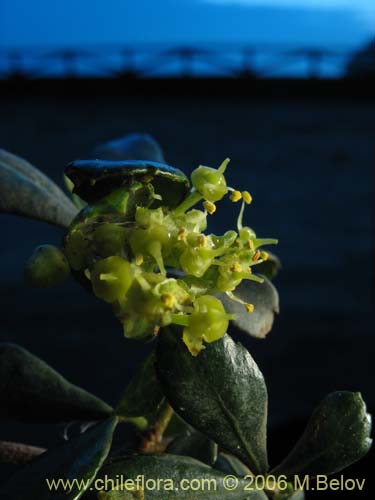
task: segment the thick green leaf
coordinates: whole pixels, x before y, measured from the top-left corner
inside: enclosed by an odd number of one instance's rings
[[[246,465],[241,462],[238,458],[233,455],[226,453],[221,452],[218,456],[218,460],[215,466],[217,469],[230,472],[240,477],[243,477],[247,475],[251,474],[251,472]]]
[[[164,396],[159,382],[156,376],[155,365],[156,358],[154,350],[145,360],[142,364],[135,376],[131,381],[119,401],[115,412],[120,416],[126,419],[128,418],[145,417],[155,413],[162,403]]]
[[[185,174],[177,168],[163,163],[145,160],[125,160],[121,161],[92,159],[72,161],[65,168],[65,174],[74,184],[73,192],[88,203],[96,203],[118,188],[128,186],[135,182],[139,182],[146,186],[151,184],[157,194],[161,195],[165,206],[175,207],[185,198],[189,191],[189,181]]]
[[[0,162],[13,169],[29,179],[37,185],[50,193],[63,204],[72,209],[72,205],[70,200],[60,187],[53,181],[38,169],[26,160],[0,148]]]
[[[241,344],[236,344],[228,334],[221,339],[210,344],[196,357],[192,357],[182,342],[179,330],[165,329],[160,333],[157,351],[157,371],[167,398],[174,409],[178,413],[190,424],[216,442],[219,446],[235,455],[247,464],[254,473],[264,473],[268,469],[266,445],[267,391],[263,376],[250,354]]]
[[[76,437],[60,446],[45,453],[31,462],[12,476],[0,490],[0,500],[78,500],[88,488],[108,455],[111,445],[113,432],[117,423],[117,418],[111,418],[92,427],[82,435]],[[53,480],[58,481],[59,479],[63,481],[76,479],[79,483],[71,484],[71,489],[60,484],[52,483]]]
[[[345,391],[333,393],[327,396],[315,410],[308,423],[304,433],[294,448],[281,464],[274,469],[273,473],[291,476],[296,474],[313,476],[319,474],[331,474],[341,470],[362,458],[370,449],[372,442],[370,438],[371,426],[371,418],[366,410],[366,406],[360,394]]]
[[[185,432],[176,437],[167,448],[167,452],[173,454],[193,457],[209,465],[214,465],[217,459],[218,451],[218,445],[215,443],[200,432],[192,428],[184,430]]]
[[[113,409],[104,402],[95,396],[69,382],[43,361],[24,349],[14,344],[0,343],[0,419],[12,419],[24,421],[45,421],[60,422],[77,420],[92,421],[106,418],[113,413]]]
[[[254,267],[253,270],[255,270],[257,274],[259,273],[271,280],[275,278],[281,268],[281,263],[278,257],[274,254],[270,252],[267,252],[269,256],[267,260],[262,262]]]
[[[69,199],[56,184],[37,169],[24,160],[3,150],[0,150],[0,212],[14,214],[23,216],[33,218],[64,227],[68,227],[73,218],[77,214],[77,210]]]
[[[106,466],[101,471],[99,477],[104,478],[121,478],[136,481],[140,475],[148,482],[143,489],[146,500],[198,500],[202,499],[225,500],[267,500],[266,495],[261,491],[255,491],[249,492],[244,490],[248,482],[238,478],[238,485],[231,491],[225,485],[224,474],[192,458],[165,454],[163,455],[137,455],[122,459]],[[124,493],[120,491],[112,491],[110,495],[102,497],[110,500],[124,500]],[[155,483],[160,485],[152,487]]]
[[[242,331],[252,336],[259,338],[264,338],[271,329],[273,324],[275,313],[279,313],[279,299],[277,291],[273,284],[265,277],[263,284],[252,281],[243,281],[235,291],[234,295],[246,303],[250,303],[254,305],[254,313],[248,313],[242,304],[231,299],[225,294],[219,294],[219,297],[223,303],[227,312],[236,314],[236,318],[231,322]]]
[[[120,138],[109,141],[96,147],[93,151],[93,157],[105,160],[147,160],[165,163],[165,159],[161,148],[157,141],[152,136],[148,134],[132,133]]]

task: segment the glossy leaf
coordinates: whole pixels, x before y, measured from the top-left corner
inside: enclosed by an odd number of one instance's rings
[[[360,394],[343,391],[329,394],[316,409],[310,419],[304,433],[291,452],[280,465],[276,467],[273,473],[291,476],[296,474],[313,476],[319,474],[331,474],[341,470],[362,458],[370,449],[372,442],[370,438],[371,426],[371,418],[366,410],[366,406]]]
[[[279,299],[277,291],[273,284],[266,278],[263,283],[259,283],[245,280],[236,288],[234,295],[246,303],[250,303],[254,305],[254,312],[248,313],[242,304],[231,299],[225,294],[219,294],[218,296],[223,303],[227,312],[236,314],[236,317],[232,322],[233,325],[242,331],[254,337],[260,338],[264,338],[271,329],[273,324],[275,313],[279,313]]]
[[[72,162],[66,166],[65,171],[66,176],[73,182],[74,186],[73,192],[81,198],[89,203],[94,203],[111,193],[115,189],[129,185],[136,180],[144,184],[152,184],[156,193],[162,196],[163,204],[169,206],[173,207],[179,204],[184,198],[188,192],[189,188],[189,182],[185,174],[180,170],[172,166],[157,162],[142,160],[126,160],[122,161],[100,160],[92,160],[81,160]]]
[[[156,140],[152,136],[148,134],[132,133],[118,139],[112,140],[98,146],[93,151],[93,157],[105,160],[147,160],[165,163],[165,160],[162,149]]]
[[[197,459],[204,463],[213,466],[217,460],[218,450],[217,444],[215,443],[200,432],[192,428],[190,428],[175,438],[167,448],[167,452],[172,454],[192,457]]]
[[[55,182],[26,160],[0,148],[0,162],[8,166],[31,180],[37,185],[51,193],[54,197],[71,208],[71,202],[64,192]]]
[[[233,473],[241,478],[252,473],[247,466],[241,462],[238,458],[233,455],[226,453],[221,452],[218,456],[218,460],[215,466],[218,469],[229,473]]]
[[[0,500],[78,500],[90,486],[107,456],[111,445],[113,432],[117,422],[116,418],[111,418],[92,427],[83,434],[78,436],[58,447],[48,451],[28,464],[13,475],[0,490]],[[64,488],[61,484],[58,488],[51,486],[53,480],[58,481],[59,479],[64,481],[77,479],[78,483],[72,484],[72,489]]]
[[[155,352],[153,351],[144,361],[136,374],[127,387],[120,400],[117,406],[116,411],[118,415],[126,419],[140,417],[146,417],[156,412],[163,400],[164,396],[158,380],[156,376],[155,365]]]
[[[267,500],[266,495],[261,491],[244,492],[247,482],[238,478],[238,485],[233,491],[225,487],[224,479],[226,475],[192,458],[165,454],[163,455],[137,455],[121,459],[103,468],[99,477],[116,478],[121,477],[125,480],[130,479],[136,481],[137,477],[142,476],[148,481],[149,489],[144,488],[145,499],[156,500],[198,500],[202,499],[225,500]],[[124,493],[120,491],[112,491],[106,498],[110,500],[124,500]],[[193,481],[192,485],[195,489],[183,490],[189,486],[189,481]],[[152,488],[152,484],[159,481],[159,487]]]
[[[256,265],[253,269],[257,274],[261,274],[270,280],[272,280],[276,277],[278,273],[281,268],[281,263],[278,257],[274,254],[270,252],[266,252],[268,253],[268,258],[267,260]]]
[[[266,444],[267,392],[263,376],[248,351],[240,344],[235,343],[228,335],[210,344],[196,357],[192,357],[182,342],[178,330],[166,329],[160,334],[157,350],[157,371],[167,398],[174,409],[185,420],[217,443],[222,448],[237,456],[255,473],[264,473],[268,470]]]
[[[77,210],[69,199],[56,184],[37,169],[24,160],[3,150],[0,150],[0,212],[13,214],[40,220],[66,228],[77,213]]]
[[[38,421],[62,422],[78,420],[85,421],[93,421],[106,418],[113,413],[113,409],[102,400],[69,382],[43,361],[24,349],[14,344],[0,343],[0,419],[13,419],[23,421]]]

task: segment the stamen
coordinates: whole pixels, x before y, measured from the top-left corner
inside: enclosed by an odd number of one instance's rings
[[[188,230],[184,227],[183,227],[179,229],[177,236],[177,240],[180,241],[184,240],[187,236],[188,234]]]
[[[243,191],[241,194],[243,199],[246,204],[251,204],[252,200],[252,197],[248,191]]]
[[[236,273],[241,273],[243,270],[241,264],[238,262],[236,262],[231,266],[230,271]]]
[[[208,213],[208,214],[212,215],[216,210],[216,205],[214,203],[207,200],[203,202],[203,205],[205,209]]]
[[[142,254],[138,254],[135,259],[135,262],[137,266],[141,266],[143,264],[144,260],[144,258]]]
[[[245,306],[245,310],[246,308],[247,313],[253,313],[254,311],[254,305],[250,303],[246,303]]]
[[[241,206],[237,221],[237,229],[239,233],[243,227],[243,219],[245,204],[243,199]]]
[[[202,234],[203,235],[199,235],[197,239],[197,246],[199,247],[203,247],[207,246],[207,238],[206,236]]]
[[[242,195],[240,191],[234,189],[230,196],[230,200],[235,203],[242,199]]]
[[[246,248],[250,250],[254,250],[254,243],[253,241],[249,239],[249,240],[246,241],[245,246]]]
[[[261,258],[263,261],[267,261],[269,257],[269,254],[265,251],[261,251],[260,254],[261,254]]]
[[[168,293],[166,293],[161,295],[161,301],[166,308],[169,309],[173,309],[176,300],[175,298],[172,294]]]
[[[252,262],[257,262],[261,257],[261,252],[258,250],[257,250],[254,255],[252,259],[254,261]]]

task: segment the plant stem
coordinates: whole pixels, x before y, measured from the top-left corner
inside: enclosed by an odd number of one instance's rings
[[[166,402],[165,402],[160,412],[157,420],[155,424],[144,437],[142,442],[141,449],[143,453],[159,453],[165,451],[168,444],[167,440],[164,438],[164,434],[174,414],[174,411],[170,405]]]
[[[179,206],[175,208],[174,212],[177,216],[184,213],[189,209],[199,202],[203,197],[200,193],[196,191],[192,191]]]
[[[158,440],[161,441],[166,430],[174,414],[174,410],[172,408],[169,404],[170,403],[165,402],[161,411],[158,419],[155,425],[155,430]]]

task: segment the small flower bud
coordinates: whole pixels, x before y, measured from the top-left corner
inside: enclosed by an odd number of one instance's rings
[[[40,288],[46,288],[61,284],[66,280],[69,275],[70,271],[68,262],[64,254],[57,247],[50,245],[42,245],[37,247],[27,263],[25,269],[25,276],[28,282],[33,286]]]

